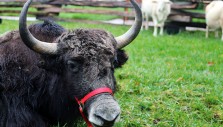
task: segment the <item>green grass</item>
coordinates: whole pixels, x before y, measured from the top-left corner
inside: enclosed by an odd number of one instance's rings
[[[123,69],[117,71],[116,76],[120,82],[120,91],[117,97],[122,99],[121,103],[126,110],[123,111],[123,120],[121,125],[124,126],[174,126],[196,127],[198,126],[202,127],[219,126],[223,123],[223,85],[223,43],[218,39],[211,38],[206,40],[204,37],[204,33],[200,32],[192,33],[186,32],[173,36],[166,36],[157,38],[151,37],[152,33],[143,31],[137,39],[135,43],[126,48],[129,53],[130,59]],[[136,100],[133,102],[129,100]]]
[[[129,56],[129,60],[121,69],[117,69],[115,75],[117,79],[119,89],[115,95],[122,109],[121,119],[119,123],[116,124],[116,127],[172,127],[219,127],[223,125],[223,42],[212,34],[210,38],[206,39],[204,32],[183,32],[177,35],[165,35],[161,37],[152,37],[152,28],[148,31],[142,31],[132,44],[125,48]],[[89,28],[98,28],[105,29],[117,36],[125,32],[130,27],[124,26],[99,25],[76,23],[70,23],[60,22],[58,23],[69,29],[84,27]],[[0,23],[0,33],[18,28],[18,22],[4,20],[2,25]],[[84,127],[82,120],[78,126],[79,127]]]

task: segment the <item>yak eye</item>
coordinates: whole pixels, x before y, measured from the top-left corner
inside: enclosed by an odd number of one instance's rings
[[[71,71],[76,73],[77,72],[78,72],[80,67],[80,63],[76,61],[72,60],[68,60],[67,63],[69,70],[71,70]]]

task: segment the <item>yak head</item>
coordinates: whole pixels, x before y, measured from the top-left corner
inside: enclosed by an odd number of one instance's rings
[[[141,27],[142,21],[142,15],[140,9],[134,0],[131,0],[131,2],[134,7],[136,12],[136,16],[135,21],[131,28],[124,34],[118,37],[114,37],[109,33],[103,30],[89,29],[79,29],[67,31],[60,36],[53,42],[47,42],[41,41],[35,38],[30,32],[27,27],[26,22],[26,18],[27,12],[32,0],[28,0],[24,6],[22,11],[20,17],[19,27],[20,35],[23,41],[29,48],[43,56],[51,56],[48,60],[52,61],[57,64],[56,66],[52,65],[54,67],[54,71],[58,71],[63,81],[63,86],[67,95],[75,101],[74,97],[80,99],[82,98],[92,91],[99,88],[108,88],[115,92],[116,84],[114,76],[114,68],[124,64],[127,59],[127,57],[121,49],[127,45],[135,39],[139,32]],[[119,117],[120,113],[120,107],[117,102],[111,94],[107,93],[102,93],[94,96],[87,100],[84,106],[84,113],[87,117],[90,122],[95,126],[112,126]]]

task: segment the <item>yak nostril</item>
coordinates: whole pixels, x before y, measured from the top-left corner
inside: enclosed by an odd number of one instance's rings
[[[111,116],[110,114],[108,118],[108,116],[105,117],[101,115],[96,115],[96,114],[94,115],[104,121],[104,124],[109,123],[114,123],[119,116],[119,114]]]
[[[95,116],[104,121],[104,124],[113,123],[114,123],[119,116],[120,115],[120,111],[118,110],[117,109],[112,111],[110,108],[110,110],[108,109],[109,110],[103,109],[99,109],[95,112]]]

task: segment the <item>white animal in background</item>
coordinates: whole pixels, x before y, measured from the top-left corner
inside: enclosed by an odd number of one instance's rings
[[[218,37],[218,32],[217,30],[221,28],[222,30],[222,35],[221,39],[223,42],[223,1],[212,1],[211,3],[206,6],[205,12],[206,24],[207,24],[206,29],[206,38],[208,38],[208,35],[210,30],[214,30],[215,32],[215,37]]]
[[[160,35],[163,35],[164,24],[167,19],[167,18],[171,11],[171,6],[172,2],[169,0],[142,0],[142,2],[141,9],[143,14],[143,18],[145,21],[142,26],[142,30],[145,25],[145,29],[147,30],[149,26],[149,24],[148,22],[150,17],[152,17],[153,22],[154,26],[154,29],[153,36],[157,36],[157,30],[159,25],[160,27]]]

